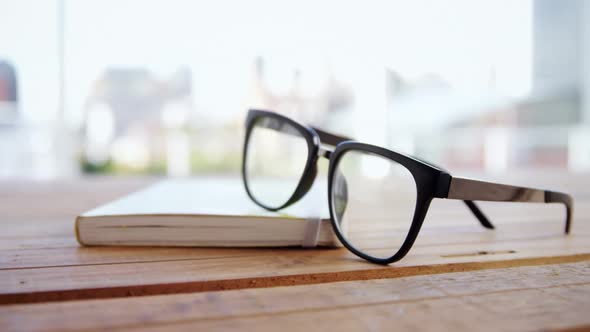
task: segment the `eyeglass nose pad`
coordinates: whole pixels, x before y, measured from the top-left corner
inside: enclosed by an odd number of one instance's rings
[[[347,207],[348,197],[348,187],[346,179],[342,173],[336,169],[335,174],[333,181],[333,196],[335,213],[337,217],[337,221],[342,225],[343,217]]]

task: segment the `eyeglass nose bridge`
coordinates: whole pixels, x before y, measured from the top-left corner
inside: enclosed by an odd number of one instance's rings
[[[298,201],[309,192],[315,181],[317,174],[317,163],[318,157],[313,156],[312,163],[309,169],[307,170],[302,179],[301,182],[296,190],[293,195],[285,205],[287,206],[294,203]]]
[[[313,157],[311,169],[310,169],[308,174],[306,174],[302,182],[290,200],[288,204],[291,204],[299,200],[309,192],[314,183],[317,176],[317,163],[319,158],[322,157],[330,160],[334,149],[325,145],[319,144],[318,146],[317,157]],[[348,187],[346,179],[340,172],[336,171],[340,176],[338,177],[339,185],[339,189],[338,193],[342,203],[340,213],[342,214],[346,208],[348,197]]]
[[[296,191],[292,197],[287,204],[291,204],[299,200],[309,192],[315,181],[317,174],[317,163],[319,158],[322,157],[330,160],[332,154],[334,150],[320,143],[318,144],[318,148],[316,156],[311,161],[312,165],[308,172],[304,177],[301,183]]]
[[[318,157],[322,157],[328,159],[328,160],[330,159],[332,154],[334,151],[333,149],[326,146],[320,144],[319,148],[318,149]]]

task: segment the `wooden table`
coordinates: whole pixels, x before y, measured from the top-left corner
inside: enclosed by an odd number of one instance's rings
[[[0,331],[133,330],[323,330],[389,330],[400,328],[412,330],[503,330],[590,329],[590,175],[572,175],[547,173],[511,174],[501,181],[566,190],[576,198],[572,235],[562,235],[564,209],[558,205],[489,203],[482,206],[498,227],[495,231],[484,230],[459,202],[439,200],[433,203],[423,229],[412,251],[402,261],[385,267],[364,262],[343,249],[223,249],[189,248],[85,248],[76,243],[73,231],[74,217],[79,213],[151,183],[156,179],[102,178],[49,182],[0,182]]]

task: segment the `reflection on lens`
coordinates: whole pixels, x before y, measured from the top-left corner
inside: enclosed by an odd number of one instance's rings
[[[260,118],[255,124],[251,132],[246,150],[245,173],[248,189],[256,201],[270,208],[277,208],[286,203],[295,191],[304,171],[308,155],[308,146],[306,140],[296,128],[283,121],[272,118]]]
[[[382,259],[391,257],[400,249],[408,234],[413,219],[417,196],[417,191],[415,181],[411,173],[404,166],[384,157],[366,152],[354,150],[348,150],[339,159],[332,180],[331,200],[334,217],[340,231],[350,245],[362,252],[373,257]]]

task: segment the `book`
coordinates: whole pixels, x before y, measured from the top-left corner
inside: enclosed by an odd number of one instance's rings
[[[306,247],[323,246],[338,246],[339,242],[331,227],[326,196],[320,196],[316,185],[302,200],[280,212],[270,212],[254,204],[247,195],[241,181],[229,179],[215,178],[217,179],[182,179],[164,180],[149,187],[81,214],[76,218],[75,225],[76,236],[79,244],[89,246],[104,246],[108,245],[125,246],[265,247],[300,246]]]

